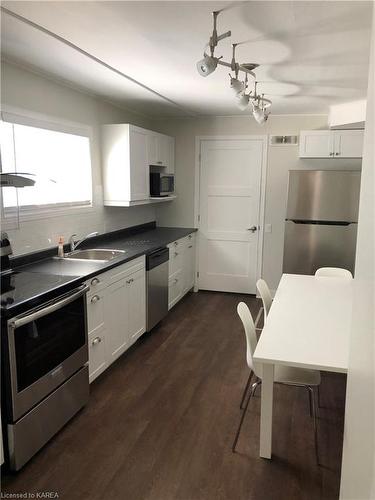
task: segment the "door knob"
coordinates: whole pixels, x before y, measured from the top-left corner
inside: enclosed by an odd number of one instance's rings
[[[247,230],[252,232],[252,233],[256,232],[258,228],[256,228],[258,227],[254,225],[249,228]]]

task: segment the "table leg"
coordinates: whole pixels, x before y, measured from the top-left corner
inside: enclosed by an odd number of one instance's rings
[[[263,372],[261,388],[261,408],[260,431],[260,457],[270,459],[272,454],[272,424],[273,402],[274,369],[274,365],[270,364],[263,364]]]

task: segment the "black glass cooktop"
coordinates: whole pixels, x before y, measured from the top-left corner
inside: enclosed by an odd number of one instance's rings
[[[30,272],[15,271],[1,275],[1,310],[15,307],[27,301],[35,299],[55,290],[57,290],[75,279],[71,276],[54,275]]]

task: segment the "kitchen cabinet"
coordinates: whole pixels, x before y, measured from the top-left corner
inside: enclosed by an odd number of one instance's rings
[[[169,310],[182,298],[183,294],[183,272],[182,268],[169,277],[168,290],[168,308]]]
[[[311,131],[301,131],[300,136],[299,157],[304,158],[361,158],[362,154],[364,130],[313,130]]]
[[[115,360],[133,344],[146,330],[146,309],[145,298],[146,294],[145,260],[143,256],[122,265],[118,266],[87,281],[90,288],[87,298],[87,310],[89,357],[89,377],[91,382],[99,375]]]
[[[129,124],[111,124],[102,126],[102,153],[104,196],[104,206],[130,206],[156,202],[150,196],[149,180],[150,166],[160,167],[161,171],[168,173],[174,173],[174,138]],[[165,197],[163,201],[168,201]]]
[[[195,234],[189,234],[186,240],[185,246],[185,250],[183,254],[183,264],[184,272],[183,295],[184,295],[194,286],[195,280],[195,261],[196,251],[195,238]]]
[[[145,300],[146,296],[145,281],[145,270],[142,269],[132,274],[126,281],[127,285],[127,306],[128,328],[129,345],[135,342],[145,331],[146,326],[145,321],[146,305]]]
[[[89,379],[90,383],[106,369],[108,365],[106,347],[106,333],[103,324],[103,326],[92,332],[88,335],[89,361]]]
[[[129,339],[129,329],[128,324],[129,320],[128,315],[128,303],[127,278],[123,278],[108,286],[105,291],[105,311],[106,327],[111,334],[108,336],[107,345],[108,350],[107,355],[109,364],[118,358],[126,349]]]
[[[155,132],[149,131],[148,136],[148,164],[154,166],[163,167],[162,171],[168,173],[174,173],[174,142],[174,138],[166,135],[157,133]]]
[[[343,130],[341,131],[335,131],[334,136],[334,147],[335,157],[346,158],[362,158],[363,150],[364,130]]]
[[[139,127],[127,124],[116,124],[114,125],[103,125],[102,130],[103,177],[104,187],[104,205],[115,206],[129,206],[130,202],[142,201],[149,198],[149,169],[147,148],[148,146],[148,131]]]
[[[168,306],[170,310],[187,292],[193,288],[195,281],[196,244],[195,243],[195,232],[185,237],[168,244],[169,252],[169,291]]]

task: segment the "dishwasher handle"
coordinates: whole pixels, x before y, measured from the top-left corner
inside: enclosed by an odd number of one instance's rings
[[[147,256],[146,261],[146,270],[148,271],[152,269],[169,260],[169,249],[166,247],[162,247],[155,250]]]

